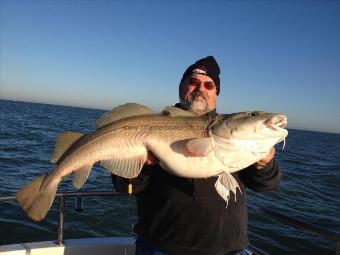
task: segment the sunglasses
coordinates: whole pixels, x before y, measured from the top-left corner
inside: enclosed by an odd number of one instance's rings
[[[202,82],[198,79],[194,78],[190,78],[189,81],[189,85],[198,88],[201,86]],[[206,90],[212,90],[216,89],[216,87],[214,83],[215,82],[209,81],[205,82],[204,83],[203,81],[203,85]]]

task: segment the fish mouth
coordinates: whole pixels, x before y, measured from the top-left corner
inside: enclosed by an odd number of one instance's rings
[[[265,123],[268,128],[278,131],[282,131],[287,125],[287,117],[284,115],[276,115],[266,121],[266,123]]]

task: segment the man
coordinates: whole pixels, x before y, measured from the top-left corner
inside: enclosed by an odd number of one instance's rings
[[[216,255],[247,254],[244,249],[248,246],[247,231],[247,223],[246,188],[258,191],[272,191],[278,186],[281,176],[277,162],[274,158],[275,151],[273,147],[268,156],[255,164],[245,169],[232,174],[239,184],[242,193],[237,191],[237,201],[232,193],[227,208],[225,201],[219,196],[214,187],[217,177],[201,179],[193,179],[178,177],[170,174],[161,168],[157,163],[157,159],[150,153],[141,173],[137,178],[129,180],[116,176],[112,177],[114,185],[119,192],[127,192],[127,184],[131,182],[137,197],[138,217],[138,222],[134,229],[138,236],[136,243],[136,255],[161,255],[165,254],[174,255]],[[179,95],[180,103],[175,106],[201,116],[216,116],[216,100],[220,90],[219,67],[213,56],[208,56],[189,66],[184,73],[179,86]]]

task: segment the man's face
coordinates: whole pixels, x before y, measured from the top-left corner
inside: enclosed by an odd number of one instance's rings
[[[217,90],[214,81],[210,77],[203,74],[194,73],[190,76],[184,79],[180,85],[179,91],[180,103],[185,109],[190,111],[198,115],[203,115],[211,111],[216,108],[216,100],[217,96],[216,94]]]

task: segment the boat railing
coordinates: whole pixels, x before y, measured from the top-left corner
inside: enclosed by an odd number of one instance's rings
[[[301,220],[298,220],[289,216],[271,209],[266,208],[253,205],[248,203],[249,208],[271,216],[277,220],[284,223],[288,224],[297,228],[301,228],[309,231],[320,236],[336,241],[336,255],[340,255],[340,234],[314,225]],[[83,201],[82,203],[82,198],[88,196],[131,196],[126,193],[120,193],[113,191],[83,191],[81,192],[65,192],[57,193],[56,196],[59,200],[58,235],[56,243],[62,245],[64,241],[64,215],[65,199],[68,197],[76,197],[76,204],[75,211],[82,211]],[[0,202],[3,201],[16,200],[15,196],[0,196]]]

